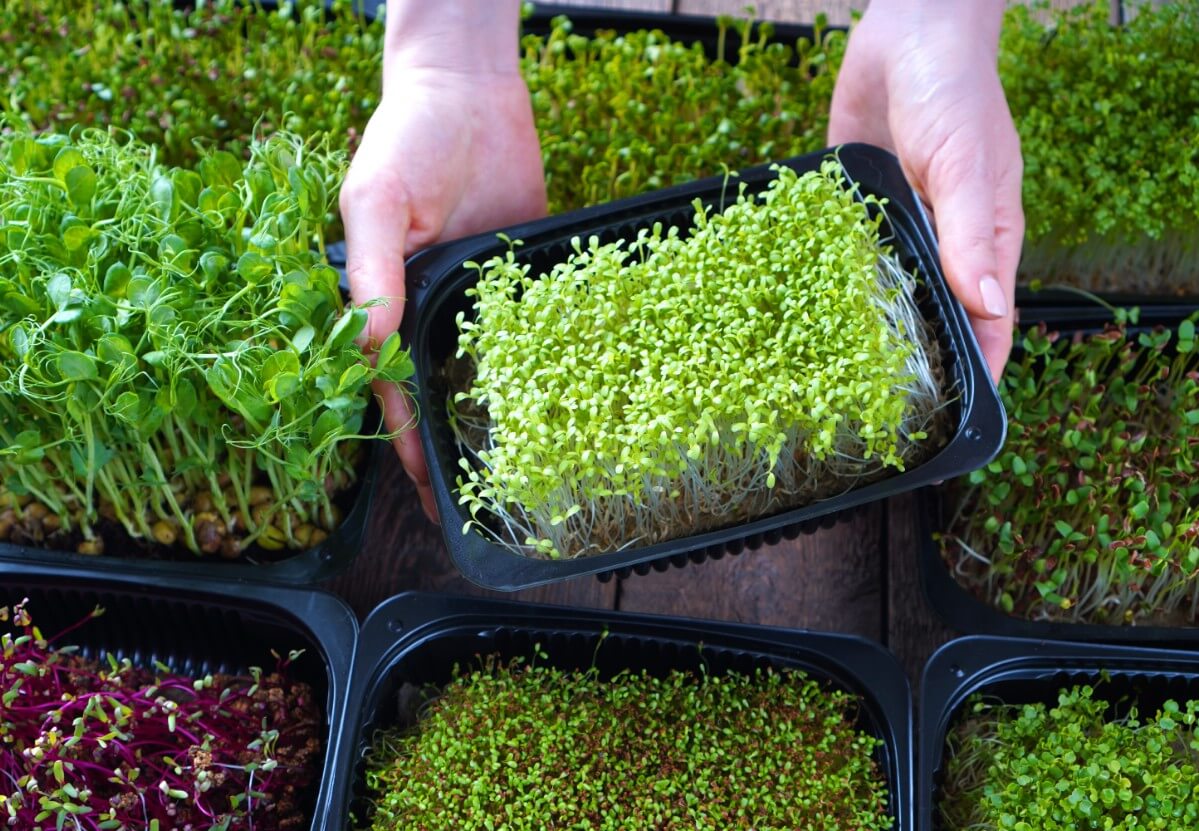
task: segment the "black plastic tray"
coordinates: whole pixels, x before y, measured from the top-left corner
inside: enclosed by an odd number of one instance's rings
[[[951,627],[964,633],[1040,639],[1171,645],[1199,644],[1199,626],[1129,626],[1043,621],[1033,621],[1010,615],[978,598],[954,579],[942,558],[939,544],[933,538],[933,533],[944,529],[944,490],[930,488],[920,492],[918,503],[921,542],[918,557],[921,586],[929,605]],[[1022,323],[1034,323],[1039,320],[1067,335],[1075,331],[1098,332],[1113,319],[1108,311],[1091,305],[1070,310],[1058,310],[1052,314],[1025,317]],[[1147,330],[1155,325],[1176,326],[1189,315],[1183,309],[1143,309],[1138,326],[1130,326],[1130,331]]]
[[[374,441],[367,448],[359,480],[348,493],[343,521],[321,544],[275,561],[253,562],[244,558],[254,556],[254,550],[243,553],[238,560],[224,560],[218,555],[197,555],[192,559],[183,559],[181,552],[173,559],[142,555],[125,557],[111,550],[96,556],[49,548],[0,543],[0,580],[23,565],[45,564],[50,567],[90,570],[98,574],[125,575],[141,575],[149,578],[172,577],[203,580],[212,579],[252,583],[273,583],[285,585],[308,585],[327,579],[346,569],[361,550],[373,502],[376,474],[383,453],[391,452],[388,442]],[[368,423],[376,416],[368,416]]]
[[[1139,703],[1143,713],[1154,710],[1167,699],[1199,698],[1199,655],[1192,652],[1138,648],[1123,646],[969,636],[950,642],[937,651],[926,666],[921,687],[920,707],[919,772],[917,796],[918,828],[939,831],[943,828],[938,817],[938,794],[942,781],[944,740],[963,703],[975,693],[985,693],[1010,703],[1056,702],[1059,688],[1088,683],[1107,698]]]
[[[305,650],[290,666],[296,678],[310,684],[321,702],[324,724],[320,787],[311,794],[309,808],[312,819],[304,831],[320,831],[335,827],[329,812],[333,797],[348,774],[337,762],[341,754],[344,712],[348,701],[352,660],[358,639],[358,622],[346,603],[328,593],[279,587],[245,586],[196,579],[118,578],[98,570],[13,565],[0,574],[0,607],[28,597],[35,622],[47,635],[79,621],[99,603],[106,612],[69,635],[67,640],[91,656],[107,652],[145,667],[159,661],[184,674],[201,675],[211,672],[245,673],[252,666],[273,667],[272,649],[284,655],[291,649]]]
[[[622,35],[640,30],[660,30],[674,41],[701,44],[709,58],[735,62],[741,42],[739,30],[732,26],[726,33],[724,54],[720,54],[716,17],[644,11],[586,8],[548,3],[534,3],[531,15],[522,22],[522,34],[547,34],[555,17],[562,15],[570,18],[575,33],[590,36],[601,30],[610,30]],[[770,21],[768,25],[771,30],[770,42],[793,44],[802,37],[811,40],[814,35],[814,25]],[[846,26],[829,26],[823,27],[824,31],[845,30]],[[762,21],[755,21],[752,36],[756,36]],[[744,18],[747,13],[739,9],[733,16],[738,19]]]
[[[1019,310],[1021,323],[1026,324],[1041,320],[1066,322],[1074,319],[1108,315],[1101,302],[1113,307],[1139,307],[1145,319],[1161,319],[1182,316],[1199,310],[1199,294],[1174,297],[1166,295],[1145,295],[1129,293],[1093,293],[1100,303],[1080,292],[1050,288],[1034,291],[1019,285],[1016,292],[1016,304]]]
[[[408,260],[408,304],[401,330],[415,357],[421,437],[447,546],[457,566],[470,581],[492,589],[513,590],[568,578],[627,568],[669,557],[681,565],[745,545],[752,547],[765,535],[793,535],[835,513],[966,472],[988,462],[1004,443],[1006,419],[963,308],[950,292],[941,273],[935,240],[923,211],[892,154],[867,145],[851,144],[838,149],[839,160],[863,193],[888,199],[888,215],[881,232],[894,237],[896,250],[925,277],[921,305],[926,320],[935,321],[947,377],[956,385],[958,398],[951,408],[952,431],[947,445],[926,462],[907,471],[826,500],[735,526],[629,550],[567,560],[536,559],[509,552],[475,532],[460,532],[468,518],[454,494],[459,455],[445,416],[445,391],[437,388],[437,367],[457,348],[455,313],[471,311],[464,291],[478,281],[477,272],[463,268],[464,261],[481,262],[508,249],[493,232],[429,248]],[[698,199],[715,206],[726,192],[725,177],[714,177],[505,229],[509,238],[523,241],[516,258],[541,273],[569,255],[571,237],[597,234],[602,242],[635,236],[635,230],[659,222],[687,227],[693,215],[692,201]],[[774,177],[767,164],[742,171],[738,180],[750,192],[762,191]],[[826,150],[782,162],[800,172],[818,168],[828,154]]]
[[[655,672],[706,669],[707,673],[750,672],[759,667],[794,668],[858,696],[862,705],[859,726],[886,742],[879,752],[880,768],[888,779],[895,831],[907,831],[913,827],[911,696],[907,680],[893,655],[864,638],[753,626],[408,592],[385,601],[370,614],[362,630],[343,747],[342,767],[353,779],[342,778],[337,815],[344,816],[353,802],[358,813],[363,810],[364,770],[362,759],[376,728],[394,724],[399,716],[397,693],[403,683],[443,685],[451,679],[455,663],[468,664],[478,656],[497,653],[506,659],[522,656],[533,658],[535,644],[548,655],[537,660],[557,667],[585,669],[594,665],[606,676],[625,668]]]

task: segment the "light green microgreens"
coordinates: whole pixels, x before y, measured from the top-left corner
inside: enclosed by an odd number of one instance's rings
[[[15,127],[0,138],[0,494],[19,511],[31,498],[57,515],[62,531],[92,538],[102,517],[120,523],[133,538],[161,538],[163,521],[189,549],[214,551],[230,538],[237,542],[227,556],[256,541],[267,547],[304,546],[299,527],[329,529],[336,519],[330,491],[354,478],[350,454],[338,448],[361,433],[372,378],[404,379],[412,368],[395,335],[383,345],[378,367],[373,369],[353,341],[365,326],[365,309],[344,309],[336,271],[324,262],[322,227],[345,157],[283,133],[251,146],[246,163],[225,152],[205,153],[194,169],[162,167],[149,146],[92,128],[41,138]],[[273,497],[268,502],[255,495],[264,486]]]
[[[944,784],[939,801],[940,825],[947,831],[1072,831],[1079,829],[1191,831],[1199,828],[1199,701],[1166,701],[1153,718],[1144,719],[1135,706],[1116,718],[1113,703],[1095,698],[1090,685],[1061,690],[1055,707],[1045,703],[1009,704],[975,696],[967,703],[964,716],[948,733]]]
[[[1007,366],[1000,388],[1010,420],[1006,446],[994,461],[960,481],[942,550],[957,580],[997,607],[1020,617],[1092,623],[1194,625],[1199,619],[1199,459],[1194,432],[1199,422],[1199,353],[1195,348],[1195,317],[1170,328],[1132,334],[1121,324],[1089,337],[1059,338],[1041,326],[1017,341],[1022,353]]]
[[[373,809],[371,831],[423,829],[538,831],[556,828],[601,831],[722,831],[753,828],[762,831],[881,831],[894,826],[887,809],[887,787],[874,758],[883,742],[853,726],[857,702],[848,694],[825,687],[795,671],[759,671],[751,675],[695,676],[677,670],[660,679],[644,672],[625,672],[605,681],[596,671],[570,672],[539,666],[502,665],[492,657],[480,671],[459,674],[424,710],[415,728],[381,730],[366,758],[366,777]]]
[[[1110,26],[1108,0],[1095,0],[1080,7],[1051,11],[1011,3],[1003,30],[999,65],[1006,94],[1019,133],[1024,159],[1024,205],[1028,227],[1021,269],[1027,278],[1100,290],[1194,293],[1199,290],[1199,78],[1194,63],[1199,50],[1199,7],[1191,0],[1164,3],[1130,2],[1125,25]]]
[[[459,356],[473,369],[473,380],[452,398],[452,413],[465,449],[459,500],[504,543],[531,554],[578,556],[671,538],[837,493],[921,456],[926,433],[946,392],[937,384],[937,351],[912,299],[916,284],[879,240],[880,202],[844,185],[841,164],[831,159],[803,177],[783,167],[760,198],[743,195],[721,213],[696,205],[693,231],[685,238],[674,228],[642,229],[632,243],[575,240],[575,253],[544,276],[533,274],[511,252],[480,265],[472,321],[460,316]]]

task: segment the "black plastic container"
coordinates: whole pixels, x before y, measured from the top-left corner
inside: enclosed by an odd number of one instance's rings
[[[371,510],[377,469],[382,453],[391,452],[388,442],[376,441],[373,447],[366,447],[358,482],[338,502],[345,512],[342,523],[319,545],[278,559],[257,561],[253,547],[234,561],[224,560],[218,555],[194,555],[190,560],[183,557],[190,552],[180,548],[171,548],[169,557],[154,557],[140,552],[135,556],[125,556],[109,549],[102,555],[86,555],[68,551],[0,542],[0,581],[16,568],[28,565],[91,571],[98,574],[197,579],[218,579],[236,582],[309,585],[331,577],[346,569],[361,550]]]
[[[917,796],[918,828],[939,831],[945,828],[939,819],[938,795],[943,779],[945,738],[967,699],[978,692],[1010,703],[1056,702],[1059,689],[1084,684],[1094,687],[1097,698],[1129,704],[1136,703],[1143,714],[1149,715],[1169,697],[1178,701],[1199,698],[1199,657],[1196,653],[1120,646],[971,636],[950,642],[937,651],[924,669],[920,700],[919,774]]]
[[[536,661],[565,669],[585,669],[596,666],[604,677],[625,669],[664,673],[676,669],[720,674],[730,671],[751,672],[756,668],[793,668],[860,697],[859,727],[885,741],[877,760],[888,781],[895,831],[913,829],[910,691],[905,676],[893,656],[881,647],[863,638],[743,625],[408,592],[387,600],[374,610],[364,624],[357,657],[342,762],[343,771],[353,771],[352,781],[342,780],[340,816],[352,807],[359,814],[365,809],[363,756],[376,729],[395,724],[399,715],[398,693],[402,685],[445,685],[452,677],[455,664],[468,665],[480,655],[497,654],[507,660],[521,655],[533,659],[535,644],[546,654]]]
[[[720,41],[715,17],[643,11],[587,8],[554,4],[534,3],[531,15],[522,22],[522,34],[546,34],[550,31],[552,20],[560,14],[570,18],[575,33],[592,37],[596,32],[606,30],[622,35],[641,30],[660,30],[674,41],[702,44],[708,58],[735,61],[741,41],[739,30],[731,26],[726,34],[723,55],[719,49]],[[802,37],[811,40],[814,35],[814,26],[807,24],[770,22],[770,42],[793,44]],[[756,22],[751,36],[757,37],[761,23]],[[842,30],[846,27],[826,26],[823,31]]]
[[[963,633],[1040,639],[1171,645],[1199,644],[1199,626],[1110,625],[1062,622],[1034,621],[1010,615],[977,597],[955,579],[941,556],[940,545],[932,536],[946,527],[946,490],[929,488],[921,492],[918,504],[921,546],[918,555],[920,579],[925,596],[933,610],[951,627]],[[1113,318],[1108,310],[1091,305],[1070,310],[1061,309],[1041,315],[1040,320],[1066,336],[1079,332],[1100,332]],[[1137,325],[1128,327],[1131,332],[1147,330],[1157,325],[1175,327],[1189,315],[1176,309],[1145,308]],[[1038,322],[1037,316],[1025,316],[1022,323]]]
[[[471,311],[464,291],[478,281],[478,273],[463,267],[465,261],[482,262],[508,248],[493,232],[427,249],[408,261],[408,306],[402,331],[415,357],[421,437],[448,549],[460,570],[470,581],[493,589],[514,590],[557,580],[638,566],[669,557],[676,565],[794,535],[838,512],[964,473],[988,462],[1002,445],[1007,425],[1003,410],[962,307],[950,292],[941,273],[935,240],[923,211],[894,157],[879,148],[855,144],[841,147],[837,154],[847,174],[865,194],[887,198],[887,215],[880,232],[889,237],[908,268],[917,268],[924,277],[919,302],[924,318],[934,323],[946,376],[958,396],[950,407],[948,444],[927,461],[904,472],[826,500],[738,525],[638,548],[575,559],[555,560],[534,559],[507,551],[475,532],[460,532],[468,518],[454,493],[460,457],[445,415],[447,390],[438,380],[438,367],[457,347],[456,313]],[[728,192],[725,177],[711,178],[505,229],[507,236],[525,243],[516,251],[517,260],[541,274],[569,255],[571,237],[597,235],[602,242],[634,237],[636,230],[658,222],[687,228],[692,220],[694,199],[716,206]],[[750,194],[761,191],[776,177],[767,164],[741,171],[738,181]],[[783,162],[799,172],[818,169],[829,153],[819,152]]]
[[[323,747],[319,788],[314,789],[307,807],[311,821],[303,831],[319,831],[334,827],[329,810],[348,772],[338,764],[358,628],[356,618],[345,603],[328,593],[279,587],[247,586],[195,579],[117,578],[96,570],[12,565],[0,573],[0,607],[28,597],[35,622],[48,636],[83,618],[98,604],[106,611],[65,638],[90,656],[109,653],[149,668],[156,660],[183,674],[202,675],[211,672],[245,673],[251,666],[273,667],[272,649],[284,655],[293,648],[305,651],[290,665],[293,676],[311,685],[324,714]]]
[[[1096,293],[1092,296],[1079,292],[1062,289],[1047,289],[1032,291],[1025,287],[1017,287],[1016,300],[1021,323],[1025,325],[1042,321],[1059,324],[1067,324],[1088,320],[1111,320],[1111,313],[1103,304],[1117,308],[1138,307],[1141,311],[1142,320],[1150,323],[1178,318],[1199,310],[1199,295],[1175,297],[1155,295]]]

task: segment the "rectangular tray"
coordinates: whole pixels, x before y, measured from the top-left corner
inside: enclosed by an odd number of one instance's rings
[[[536,660],[564,669],[597,667],[605,676],[626,669],[660,672],[706,668],[707,673],[752,672],[756,667],[796,668],[861,698],[861,727],[885,741],[878,761],[890,785],[890,804],[897,831],[913,829],[910,689],[896,658],[880,646],[859,637],[734,624],[408,592],[381,603],[365,622],[356,663],[341,768],[352,776],[342,779],[337,810],[343,817],[354,803],[363,808],[364,770],[362,758],[376,729],[395,722],[399,710],[395,695],[403,683],[442,685],[451,680],[456,662],[464,665],[482,655],[497,653],[507,660],[521,655],[533,659],[535,645],[549,655]]]
[[[159,661],[182,673],[199,676],[212,672],[245,673],[251,666],[272,667],[272,651],[305,650],[291,666],[296,678],[311,685],[325,713],[320,788],[309,796],[311,822],[306,831],[332,828],[329,806],[346,773],[337,763],[341,750],[344,711],[348,700],[352,660],[358,639],[358,622],[346,604],[329,593],[287,588],[229,584],[196,579],[120,578],[98,570],[13,565],[0,574],[0,607],[28,597],[35,622],[48,635],[78,621],[99,604],[106,612],[69,635],[66,640],[92,656],[108,652],[144,667]]]
[[[508,249],[493,231],[424,250],[408,260],[408,307],[401,330],[415,357],[420,434],[446,542],[452,558],[467,579],[489,589],[514,590],[578,576],[638,567],[669,557],[678,565],[759,543],[768,535],[792,535],[821,522],[832,522],[832,514],[963,473],[987,463],[1003,444],[1006,418],[965,313],[942,277],[934,236],[923,211],[894,157],[878,148],[853,143],[840,148],[837,156],[862,193],[886,198],[889,205],[881,233],[894,238],[896,251],[922,274],[921,309],[926,320],[934,321],[947,375],[959,395],[951,409],[952,434],[946,446],[927,461],[904,472],[809,505],[738,525],[638,548],[575,559],[542,560],[511,553],[474,532],[460,532],[468,518],[454,494],[459,457],[445,414],[445,392],[436,385],[437,367],[457,346],[455,314],[470,311],[464,291],[478,281],[478,273],[463,267],[465,261],[481,262]],[[602,243],[635,236],[636,229],[659,223],[689,227],[694,199],[716,206],[726,191],[725,177],[715,177],[504,229],[507,237],[525,242],[516,252],[517,262],[530,264],[538,274],[569,255],[571,237],[597,235]],[[767,164],[740,171],[738,181],[751,193],[760,192],[774,177]],[[786,160],[782,163],[800,172],[818,168],[827,151]]]
[[[920,492],[918,503],[921,542],[917,557],[922,590],[930,606],[950,627],[967,634],[1059,640],[1102,641],[1120,643],[1175,645],[1199,644],[1199,626],[1121,626],[1115,625],[1033,621],[1009,615],[976,597],[952,577],[941,556],[940,547],[932,535],[944,528],[944,489],[929,488]],[[1113,319],[1108,311],[1092,305],[1037,315],[1023,315],[1022,324],[1042,322],[1067,334],[1074,332],[1099,332]],[[1137,326],[1129,326],[1130,331],[1147,329],[1156,325],[1175,326],[1189,315],[1185,309],[1145,308]]]
[[[934,654],[926,666],[922,681],[920,701],[921,722],[917,795],[918,827],[930,831],[943,831],[937,812],[937,796],[943,780],[943,747],[949,729],[961,707],[970,696],[981,691],[1011,703],[1055,702],[1060,687],[1085,684],[1112,698],[1138,702],[1143,712],[1152,710],[1169,698],[1199,698],[1199,656],[1192,652],[1135,648],[1124,646],[1028,640],[992,637],[968,637],[949,642]]]

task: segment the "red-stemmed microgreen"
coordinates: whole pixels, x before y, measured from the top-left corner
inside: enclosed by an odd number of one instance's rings
[[[288,665],[299,653],[280,660],[274,672],[253,669],[245,676],[214,673],[197,678],[180,675],[161,665],[146,669],[108,653],[94,659],[63,643],[67,635],[103,612],[100,608],[72,626],[48,638],[36,627],[26,603],[0,609],[0,622],[11,621],[12,629],[0,638],[0,826],[29,831],[200,831],[271,831],[304,827],[308,788],[316,781],[321,755],[321,713],[312,688],[289,677]]]
[[[1010,420],[1007,444],[996,460],[959,482],[941,549],[956,578],[993,605],[1019,617],[1110,624],[1194,624],[1199,618],[1199,482],[1195,430],[1199,422],[1199,354],[1195,349],[1195,317],[1171,327],[1132,332],[1126,322],[1108,325],[1102,332],[1063,337],[1041,325],[1019,338],[1020,354],[1008,366],[1000,388]]]

